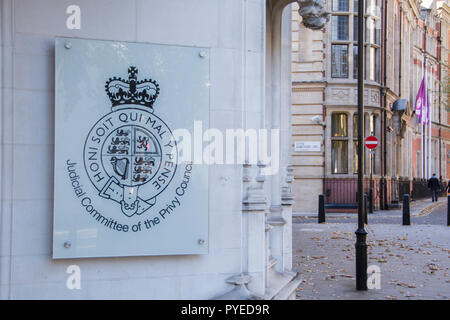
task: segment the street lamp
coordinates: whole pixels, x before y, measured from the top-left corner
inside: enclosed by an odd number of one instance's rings
[[[358,228],[355,233],[357,238],[355,246],[356,252],[356,290],[367,290],[367,246],[366,241],[367,233],[364,228],[365,215],[364,198],[364,145],[363,141],[364,127],[364,60],[365,56],[364,51],[364,20],[365,22],[364,15],[364,0],[359,0],[358,3]]]

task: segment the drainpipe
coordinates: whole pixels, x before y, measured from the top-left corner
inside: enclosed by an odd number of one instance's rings
[[[399,47],[399,90],[398,94],[399,98],[401,97],[402,87],[402,35],[403,16],[402,5],[400,5],[399,10],[399,18],[400,22],[399,27],[399,42],[400,40]]]
[[[322,109],[323,113],[323,123],[326,124],[322,127],[323,137],[323,156],[324,162],[323,160],[324,167],[322,183],[322,188],[323,192],[321,193],[325,195],[326,198],[328,196],[326,188],[326,182],[327,168],[326,163],[327,165],[326,156],[326,151],[327,127],[326,123],[327,115],[327,111],[325,107],[325,94],[323,91],[323,101],[323,105]]]
[[[441,83],[442,65],[441,61],[442,49],[442,37],[441,39],[442,31],[442,22],[439,22],[439,28],[438,47],[438,51],[439,75],[438,79],[439,83],[438,107],[439,127],[439,152],[439,172],[440,178],[442,175],[442,151],[441,147],[442,141],[442,137],[441,116]],[[445,178],[444,182],[445,180],[446,182],[446,176]]]
[[[385,0],[383,6],[384,6],[383,37],[384,37],[383,42],[384,42],[383,46],[383,82],[381,90],[380,88],[382,98],[383,126],[383,137],[382,144],[383,148],[382,153],[383,159],[382,163],[383,167],[382,176],[383,174],[383,190],[381,190],[383,196],[383,200],[381,204],[383,210],[388,209],[387,202],[387,181],[386,177],[387,173],[387,93],[387,59],[386,61],[387,53],[387,5],[388,7],[387,1],[389,0]]]
[[[423,124],[423,129],[424,135],[423,133],[424,138],[423,147],[423,159],[424,157],[423,164],[424,162],[423,171],[424,172],[423,177],[428,180],[428,174],[427,169],[428,165],[427,160],[428,162],[427,153],[427,145],[426,126],[427,125]],[[424,25],[423,45],[424,55],[424,72],[423,70],[425,77],[424,82],[427,83],[427,61],[427,25]],[[426,22],[425,20],[424,23]]]

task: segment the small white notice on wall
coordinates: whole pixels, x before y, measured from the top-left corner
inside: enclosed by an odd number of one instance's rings
[[[295,152],[320,152],[321,150],[321,142],[319,141],[296,141],[295,144]]]

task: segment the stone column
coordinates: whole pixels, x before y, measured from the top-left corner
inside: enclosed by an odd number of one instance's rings
[[[243,237],[242,242],[242,269],[240,274],[237,274],[227,279],[227,282],[236,286],[233,290],[215,299],[263,299],[267,285],[267,261],[266,224],[266,218],[267,200],[264,189],[265,176],[261,174],[264,164],[257,165],[243,164],[243,187],[244,193],[242,203],[242,210],[243,214],[242,221]]]
[[[265,212],[267,208],[267,200],[264,189],[265,176],[260,173],[265,166],[261,164],[257,166],[253,165],[244,165],[244,180],[246,187],[243,203],[243,218],[245,221],[245,228],[244,233],[247,233],[245,249],[247,253],[246,259],[243,263],[245,269],[245,273],[251,276],[252,280],[248,285],[249,290],[259,295],[264,295],[266,282],[266,258],[265,225]]]
[[[282,7],[272,13],[271,18],[271,71],[271,95],[272,93],[271,109],[272,123],[271,128],[274,130],[280,130],[281,120],[281,53],[282,49],[281,45]],[[268,220],[269,225],[273,227],[270,233],[270,245],[272,256],[277,260],[276,270],[283,273],[283,228],[286,223],[282,216],[281,195],[281,174],[279,169],[278,172],[271,176],[271,199],[270,212]],[[281,139],[279,139],[278,146],[281,146]]]
[[[291,185],[294,179],[293,170],[292,166],[288,166],[286,170],[286,176],[285,183],[282,189],[282,216],[286,223],[284,226],[284,230],[283,234],[284,238],[283,245],[283,269],[286,271],[290,271],[292,268],[292,207],[294,203],[294,199],[291,190]]]
[[[375,134],[378,138],[379,142],[378,146],[375,152],[374,169],[374,174],[381,175],[381,152],[382,150],[381,145],[382,141],[381,140],[382,136],[381,131],[381,115],[377,114],[375,122]]]
[[[294,203],[290,185],[293,180],[293,170],[291,165],[292,143],[291,120],[291,93],[292,95],[291,70],[292,58],[291,54],[292,46],[291,47],[292,39],[292,8],[289,4],[284,10],[282,16],[282,30],[281,34],[282,38],[281,66],[282,68],[281,91],[281,151],[281,159],[280,163],[283,170],[282,174],[281,197],[281,201],[282,211],[281,216],[286,222],[283,227],[282,261],[278,262],[283,265],[279,267],[283,272],[292,268],[292,204]]]

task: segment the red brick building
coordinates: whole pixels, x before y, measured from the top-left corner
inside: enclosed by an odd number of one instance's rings
[[[373,155],[365,152],[365,164],[366,192],[371,191],[374,207],[384,209],[394,206],[400,201],[402,194],[408,193],[417,198],[427,195],[426,179],[434,172],[444,180],[450,178],[449,158],[450,152],[450,137],[449,116],[447,111],[448,37],[448,1],[438,1],[366,0],[365,66],[365,137],[372,134],[378,137],[380,143]],[[357,56],[357,1],[327,1],[331,19],[323,31],[309,31],[302,27],[294,9],[293,19],[292,52],[292,117],[293,149],[292,164],[294,171],[293,191],[296,203],[294,210],[300,212],[315,212],[317,208],[317,196],[323,193],[331,211],[352,210],[356,207],[357,155]],[[424,74],[426,64],[426,79],[431,108],[431,126],[422,127],[415,116],[414,107],[416,96]],[[304,149],[305,143],[321,142],[322,149],[318,150]]]

